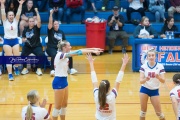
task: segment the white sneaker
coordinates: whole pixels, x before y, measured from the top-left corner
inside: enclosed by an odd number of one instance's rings
[[[37,75],[41,76],[42,74],[42,72],[40,68],[38,68],[36,72]]]
[[[71,75],[74,74],[78,72],[76,69],[72,68],[71,67],[70,72]]]
[[[55,70],[51,70],[50,75],[52,77],[56,76],[55,75]]]
[[[22,72],[20,73],[23,75],[24,75],[30,72],[28,70],[27,68],[23,68]]]

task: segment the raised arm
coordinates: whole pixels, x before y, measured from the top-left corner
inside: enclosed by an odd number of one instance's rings
[[[66,57],[78,56],[76,55],[81,55],[89,53],[96,53],[94,54],[99,55],[102,51],[103,53],[103,49],[97,48],[89,48],[85,49],[81,49],[77,50],[67,53],[65,57],[68,58]]]
[[[34,8],[35,11],[37,16],[37,27],[40,28],[41,26],[41,19],[37,8]]]
[[[98,88],[98,83],[96,73],[94,69],[94,57],[93,59],[91,53],[88,53],[86,58],[88,59],[90,65],[91,73],[91,77],[92,83],[94,88]]]
[[[54,10],[52,8],[50,11],[49,21],[48,25],[48,29],[51,29],[53,26],[53,14]]]
[[[128,54],[124,54],[124,58],[123,56],[122,61],[123,62],[121,66],[120,70],[116,78],[115,85],[114,87],[118,92],[120,83],[122,80],[124,75],[124,71],[129,60]]]
[[[5,7],[4,3],[5,5],[5,0],[1,0],[1,9],[2,21],[5,21],[6,19]]]
[[[178,108],[178,103],[175,97],[176,96],[171,96],[171,98],[173,110],[177,119],[178,115],[178,110],[177,112]]]
[[[17,21],[19,21],[22,9],[22,5],[24,2],[24,0],[18,0],[19,4],[18,10],[16,14],[16,17],[15,17]]]

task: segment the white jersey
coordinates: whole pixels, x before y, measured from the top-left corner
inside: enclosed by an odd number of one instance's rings
[[[17,38],[18,36],[17,37],[18,33],[18,21],[14,18],[13,22],[12,23],[8,21],[8,20],[7,18],[4,22],[3,20],[4,32],[4,38],[8,39]]]
[[[134,0],[130,3],[129,7],[130,7],[136,10],[140,8],[143,8],[143,3],[140,2],[140,0]]]
[[[179,86],[175,86],[170,92],[170,97],[173,97],[171,96],[175,97],[178,103],[178,111],[177,109],[178,113],[178,117],[180,117],[180,84]]]
[[[55,76],[62,77],[67,77],[68,75],[67,70],[68,72],[68,66],[69,60],[70,59],[66,58],[65,59],[66,53],[60,52],[59,51],[56,55],[54,62],[55,72]]]
[[[39,107],[35,106],[31,106],[33,111],[32,118],[32,120],[48,120],[50,117],[47,110],[44,108]],[[22,120],[26,120],[26,116],[27,108],[29,106],[26,106],[22,108],[22,112],[21,117],[22,115]]]
[[[157,89],[160,87],[160,81],[154,76],[157,74],[163,74],[165,73],[164,66],[162,64],[158,63],[157,63],[152,67],[149,66],[148,62],[146,62],[146,63],[142,65],[139,71],[144,73],[145,77],[148,77],[149,75],[150,79],[150,80],[147,81],[143,84],[141,85],[147,88],[152,90]]]
[[[98,95],[98,90],[99,92],[98,88],[95,88],[94,91],[94,98],[96,106],[96,119],[101,120],[116,120],[116,110],[115,106],[117,94],[117,92],[115,88],[113,88],[111,92],[107,94],[106,99],[106,104],[104,109],[101,108],[99,104]]]

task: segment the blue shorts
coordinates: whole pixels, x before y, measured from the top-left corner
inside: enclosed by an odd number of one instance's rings
[[[3,45],[8,45],[12,47],[16,45],[17,44],[19,44],[19,42],[18,38],[10,39],[5,39],[4,37],[4,41]]]
[[[52,84],[52,88],[55,89],[63,89],[68,86],[67,77],[59,77],[55,76],[53,81]]]
[[[146,94],[151,97],[154,96],[159,96],[159,89],[151,90],[143,86],[141,86],[140,91],[140,93],[142,93]]]

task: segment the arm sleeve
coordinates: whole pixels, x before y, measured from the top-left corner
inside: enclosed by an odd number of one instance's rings
[[[154,28],[151,26],[150,27],[150,35],[154,35],[154,38],[158,38],[158,35]]]
[[[119,15],[120,21],[122,24],[123,27],[125,22],[124,20],[124,17],[121,15]]]
[[[26,38],[26,28],[27,30],[26,26],[23,31],[22,36],[24,38]]]
[[[116,89],[114,87],[112,90],[112,94],[113,92],[115,99],[117,97],[118,93]]]
[[[42,108],[42,113],[44,120],[48,120],[50,116],[49,117],[48,111],[44,108]]]
[[[138,38],[138,37],[140,30],[140,26],[137,26],[135,29],[133,34],[134,38]]]

